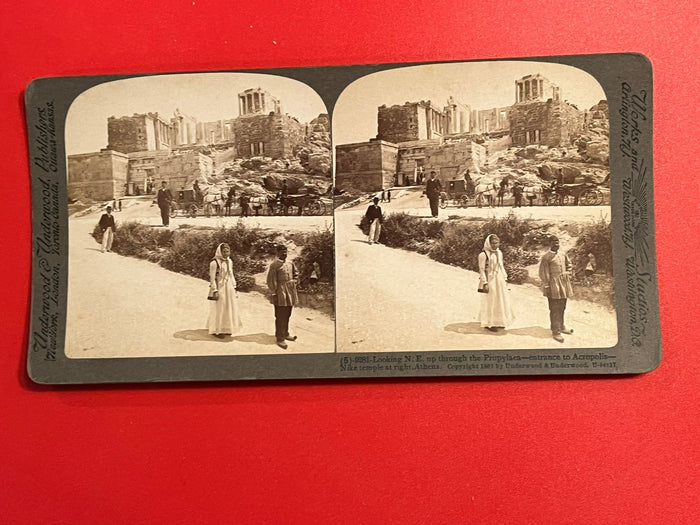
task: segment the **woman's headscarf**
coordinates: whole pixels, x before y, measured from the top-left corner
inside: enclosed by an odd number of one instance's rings
[[[223,256],[222,250],[222,246],[224,246],[224,245],[231,247],[226,243],[220,243],[217,247],[215,254],[215,258],[219,260],[221,263],[221,261],[225,261],[228,259]]]
[[[217,247],[215,254],[215,258],[219,263],[222,268],[220,279],[225,280],[231,276],[232,276],[232,268],[231,259],[228,257],[224,257],[222,251],[222,246],[226,245],[230,247],[227,243],[220,243]]]
[[[491,244],[491,237],[499,237],[494,234],[489,234],[486,238],[484,244],[484,250],[487,256],[489,263],[489,268],[492,273],[498,269],[505,273],[505,269],[503,265],[503,255],[500,248],[494,250]]]

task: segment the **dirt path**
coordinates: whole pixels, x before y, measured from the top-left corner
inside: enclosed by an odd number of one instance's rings
[[[209,303],[206,299],[208,286],[205,281],[166,270],[152,263],[111,253],[101,253],[98,245],[89,235],[99,216],[91,215],[69,221],[70,242],[69,285],[67,316],[66,355],[73,358],[131,357],[307,353],[334,352],[334,323],[330,318],[312,309],[295,307],[289,329],[300,338],[285,351],[275,345],[273,308],[264,296],[257,292],[239,293],[239,304],[244,325],[242,332],[223,340],[210,336],[206,330]],[[116,218],[125,218],[126,212]]]
[[[564,344],[554,341],[548,328],[549,322],[547,303],[539,288],[532,285],[508,285],[517,318],[513,328],[495,334],[482,329],[477,321],[480,297],[476,292],[478,277],[476,273],[436,262],[423,255],[380,245],[368,245],[357,225],[366,206],[336,212],[337,302],[337,347],[339,352],[505,349],[530,348],[576,348],[613,346],[617,341],[617,328],[615,314],[601,306],[585,301],[570,300],[566,312],[567,326],[575,329],[575,335],[567,336]]]

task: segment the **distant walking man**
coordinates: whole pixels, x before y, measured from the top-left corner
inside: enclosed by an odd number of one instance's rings
[[[548,298],[548,304],[550,312],[550,326],[554,339],[559,342],[564,342],[563,334],[573,334],[573,330],[565,328],[564,315],[568,298],[573,296],[573,290],[571,285],[570,276],[572,265],[568,257],[559,251],[560,245],[558,238],[554,238],[549,251],[540,258],[539,275],[543,290],[543,295]]]
[[[440,194],[442,191],[442,186],[440,180],[436,178],[436,172],[431,170],[430,178],[427,182],[425,191],[428,198],[430,204],[431,212],[432,217],[436,218],[438,217],[439,203]]]
[[[107,205],[106,212],[101,217],[99,221],[99,226],[103,232],[102,241],[101,252],[110,252],[112,247],[115,224],[115,220],[112,214],[112,207]]]
[[[374,197],[373,202],[368,208],[365,215],[370,223],[368,242],[371,246],[376,241],[378,244],[381,233],[381,225],[383,222],[383,216],[381,208],[378,204],[379,200],[377,197]]]
[[[523,189],[519,182],[516,181],[513,186],[511,191],[513,195],[514,199],[514,203],[513,207],[522,207],[522,199]]]
[[[244,193],[243,195],[242,193],[239,199],[239,203],[241,208],[240,217],[248,217],[249,215],[249,200],[248,196]]]
[[[160,209],[161,213],[162,222],[164,226],[169,226],[169,220],[170,206],[173,198],[170,189],[167,188],[167,181],[162,181],[162,187],[158,190],[157,197],[157,202]]]
[[[283,245],[277,245],[277,260],[271,263],[267,276],[267,285],[272,294],[271,299],[274,306],[275,318],[275,330],[276,344],[285,350],[288,346],[286,341],[294,341],[298,338],[289,334],[289,321],[293,307],[298,304],[297,286],[298,272],[294,264],[287,260],[287,248]]]

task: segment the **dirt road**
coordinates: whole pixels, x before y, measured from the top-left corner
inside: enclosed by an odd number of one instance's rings
[[[289,327],[299,340],[290,344],[286,351],[275,345],[273,308],[262,294],[255,292],[238,294],[244,328],[240,333],[222,340],[209,335],[206,329],[209,303],[206,299],[208,286],[205,281],[166,270],[153,263],[109,253],[101,253],[98,245],[89,234],[100,216],[93,214],[69,220],[69,286],[67,316],[66,355],[72,358],[135,357],[306,353],[334,352],[334,322],[316,310],[295,307]],[[115,214],[118,221],[137,214],[133,210]]]
[[[618,340],[615,313],[591,302],[570,300],[566,312],[567,326],[575,330],[574,335],[567,336],[564,344],[554,341],[548,328],[549,322],[547,303],[538,287],[531,285],[508,285],[517,318],[513,327],[504,332],[492,333],[480,327],[477,318],[481,296],[476,293],[478,273],[439,263],[419,254],[375,244],[370,246],[356,225],[366,208],[362,206],[336,212],[336,239],[337,347],[339,352],[506,349],[529,348],[576,348],[613,346]],[[390,212],[396,203],[393,199],[384,209]],[[401,211],[411,208],[409,195],[404,202],[410,205]]]

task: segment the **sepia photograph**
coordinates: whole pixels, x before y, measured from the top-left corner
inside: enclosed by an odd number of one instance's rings
[[[330,124],[325,104],[313,89],[299,81],[275,75],[247,73],[207,73],[145,76],[102,83],[80,94],[70,106],[65,123],[69,225],[69,266],[65,354],[72,359],[100,358],[313,353],[334,352],[334,261]]]
[[[387,352],[459,350],[598,348],[614,347],[618,340],[611,231],[609,109],[604,90],[595,78],[581,69],[562,64],[524,61],[431,64],[396,68],[368,75],[350,84],[339,97],[332,116],[335,163],[336,288],[339,299],[336,310],[338,352]]]

